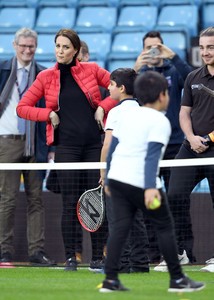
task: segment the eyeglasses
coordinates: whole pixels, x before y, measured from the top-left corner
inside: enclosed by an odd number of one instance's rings
[[[17,44],[20,49],[24,50],[28,48],[28,49],[32,51],[35,50],[36,46],[32,45],[31,45]]]

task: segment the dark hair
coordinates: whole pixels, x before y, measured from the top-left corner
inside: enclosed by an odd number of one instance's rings
[[[112,72],[110,76],[110,80],[112,80],[116,82],[117,87],[119,87],[123,85],[125,86],[126,92],[129,95],[133,95],[134,93],[134,82],[137,76],[137,74],[134,69],[130,68],[118,68]]]
[[[57,38],[60,36],[62,36],[68,38],[71,42],[75,50],[77,50],[77,52],[74,56],[74,58],[75,60],[78,55],[81,47],[81,44],[80,39],[78,35],[74,30],[70,29],[61,29],[56,33],[54,41],[56,43]]]
[[[147,32],[144,36],[142,40],[143,40],[143,46],[144,48],[145,39],[148,38],[159,38],[162,44],[163,44],[163,40],[159,31],[151,31]]]
[[[81,49],[82,55],[90,54],[89,53],[89,48],[86,42],[81,40],[80,43],[81,41]]]
[[[140,104],[141,105],[149,103],[154,103],[158,99],[161,92],[165,93],[168,88],[168,83],[165,77],[161,74],[155,71],[147,71],[143,73],[138,75],[135,81],[134,86],[136,96]]]
[[[214,36],[214,27],[209,27],[201,31],[199,36],[201,37],[206,36]]]

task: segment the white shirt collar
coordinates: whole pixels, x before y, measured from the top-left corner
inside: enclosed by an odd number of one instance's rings
[[[17,59],[17,70],[24,68],[25,68],[29,73],[32,62],[29,62],[31,63],[26,66],[21,65],[21,64]]]

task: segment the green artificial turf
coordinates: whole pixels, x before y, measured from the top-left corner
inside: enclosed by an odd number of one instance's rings
[[[104,274],[93,274],[85,268],[81,268],[76,272],[66,272],[61,268],[42,268],[20,267],[14,268],[0,268],[0,299],[3,300],[75,300],[92,300],[96,299],[125,300],[134,299],[149,300],[175,300],[213,300],[214,290],[214,274],[199,272],[197,267],[185,267],[185,273],[195,280],[206,282],[206,288],[202,291],[191,293],[176,294],[167,292],[169,281],[168,273],[162,273],[151,270],[149,274],[121,274],[120,279],[124,285],[131,289],[129,292],[99,293],[96,287],[101,283],[104,278]]]

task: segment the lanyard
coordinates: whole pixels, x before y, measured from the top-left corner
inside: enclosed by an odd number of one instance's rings
[[[21,93],[20,88],[17,78],[16,79],[16,83],[15,81],[16,84],[19,96],[19,101],[21,99],[23,95],[26,91],[28,87],[29,81],[29,73],[28,75],[28,79],[25,87],[23,91]]]

